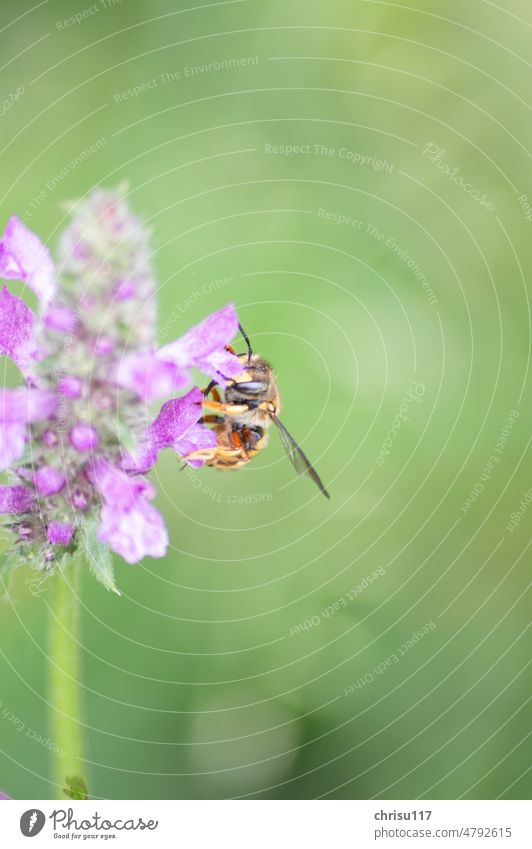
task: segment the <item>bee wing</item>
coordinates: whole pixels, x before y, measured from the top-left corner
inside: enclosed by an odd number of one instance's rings
[[[288,458],[299,475],[310,477],[326,497],[331,498],[319,476],[305,454],[279,419],[274,415],[270,416],[277,427],[281,441],[286,452]]]

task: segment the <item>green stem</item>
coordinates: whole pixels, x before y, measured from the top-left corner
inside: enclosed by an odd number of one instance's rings
[[[83,729],[81,718],[79,635],[79,615],[80,563],[75,559],[72,566],[65,568],[64,572],[59,571],[49,579],[48,644],[48,694],[50,706],[50,738],[54,746],[54,764],[53,779],[55,784],[54,793],[55,798],[87,798],[86,784],[81,775],[84,763]]]

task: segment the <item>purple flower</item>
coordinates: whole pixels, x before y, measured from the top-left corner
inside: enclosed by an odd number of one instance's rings
[[[27,440],[27,429],[24,424],[16,422],[0,422],[0,470],[5,471],[14,461],[19,459],[24,453]]]
[[[78,319],[74,311],[60,304],[55,304],[46,313],[43,320],[46,327],[52,330],[62,333],[73,333],[79,325]]]
[[[112,377],[119,386],[129,389],[146,402],[164,397],[183,388],[187,382],[187,378],[171,363],[158,360],[155,351],[128,354],[121,358],[112,371]]]
[[[28,229],[17,217],[13,215],[8,222],[3,237],[0,241],[0,276],[6,279],[17,279],[25,281],[38,297],[44,309],[53,298],[56,290],[54,266],[48,250],[37,236]]]
[[[31,375],[32,362],[35,354],[35,342],[34,338],[35,326],[35,316],[29,307],[21,300],[9,292],[5,285],[0,291],[0,354],[6,355],[15,362],[25,376]]]
[[[30,513],[34,508],[35,504],[35,499],[31,491],[26,486],[0,486],[0,514]]]
[[[71,430],[69,436],[70,443],[77,451],[81,452],[94,451],[98,445],[99,441],[99,437],[97,431],[92,427],[82,423],[77,423]]]
[[[29,389],[0,390],[0,471],[4,471],[15,461],[23,455],[29,437],[28,424],[47,420],[57,411],[58,401],[54,394],[46,390]]]
[[[47,248],[16,217],[10,220],[0,244],[0,277],[23,280],[38,296],[42,307],[38,317],[6,287],[0,290],[0,350],[19,366],[27,382],[22,388],[0,390],[0,472],[9,469],[11,485],[0,487],[0,513],[17,536],[30,560],[47,572],[62,564],[79,548],[85,551],[90,567],[107,586],[112,586],[109,548],[133,564],[146,556],[163,557],[168,547],[168,534],[162,518],[151,502],[156,492],[144,475],[153,467],[161,450],[171,448],[179,457],[216,444],[216,433],[201,423],[203,394],[197,386],[181,397],[194,367],[223,385],[242,370],[239,359],[227,349],[239,326],[235,309],[231,304],[213,313],[174,342],[156,350],[155,282],[150,262],[148,235],[140,221],[131,214],[120,192],[97,190],[86,200],[74,205],[72,222],[60,238],[60,272],[56,274]],[[146,405],[156,398],[164,402],[158,414],[148,414]]]
[[[181,338],[157,351],[153,350],[132,354],[123,358],[113,372],[113,376],[118,385],[129,388],[146,401],[163,397],[187,386],[190,382],[189,368],[196,367],[219,382],[224,387],[229,379],[242,372],[242,366],[237,357],[226,349],[237,331],[238,321],[234,306],[230,304],[223,309],[211,315]]]
[[[120,191],[107,191],[96,188],[87,200],[74,205],[72,223],[60,237],[59,256],[65,273],[70,279],[92,281],[90,294],[84,290],[75,307],[80,304],[98,317],[98,311],[103,308],[106,316],[105,325],[120,322],[128,331],[129,343],[137,348],[152,345],[156,335],[157,323],[155,294],[156,288],[150,261],[152,253],[148,238],[149,234],[138,218],[132,215]],[[125,280],[129,297],[123,299],[117,298],[115,292]],[[99,330],[110,336],[116,335],[107,332],[108,328],[99,323]],[[82,317],[92,321],[92,315]]]
[[[82,396],[83,385],[82,381],[76,377],[64,377],[57,384],[58,392],[70,398],[78,398]]]
[[[72,506],[77,510],[81,510],[83,511],[87,510],[90,506],[91,501],[88,493],[80,489],[75,489],[72,494],[71,501]]]
[[[10,797],[5,794],[1,792],[0,793],[0,800],[11,800],[11,797]]]
[[[58,406],[58,399],[53,391],[36,389],[29,387],[12,390],[8,389],[0,390],[0,420],[7,421],[13,421],[30,423],[43,421],[54,416]]]
[[[160,349],[157,356],[160,361],[173,363],[185,376],[189,367],[194,366],[219,382],[224,388],[228,380],[242,372],[242,366],[237,357],[225,349],[238,331],[238,320],[234,306],[230,304],[221,310],[209,316],[202,322],[191,329],[184,336]]]
[[[34,482],[38,493],[44,496],[49,496],[57,494],[62,490],[66,483],[66,479],[63,473],[57,469],[51,466],[42,466],[34,473]]]
[[[128,300],[135,296],[135,285],[134,281],[128,280],[123,280],[118,283],[115,290],[114,295],[117,300],[121,301]]]
[[[146,556],[161,557],[166,553],[168,542],[168,535],[163,519],[147,499],[154,494],[153,488],[145,479],[138,477],[131,477],[102,460],[94,463],[89,474],[90,479],[99,490],[103,501],[98,539],[107,543],[129,563],[134,563]]]
[[[163,405],[158,416],[149,429],[149,436],[158,450],[171,446],[178,455],[185,456],[192,451],[200,448],[213,447],[216,443],[216,437],[214,432],[197,423],[204,394],[197,388],[193,388],[185,397],[171,399]]]
[[[169,447],[182,457],[195,450],[215,446],[217,437],[214,432],[198,423],[198,418],[201,414],[203,394],[197,387],[182,397],[170,399],[162,407],[158,416],[147,430],[145,439],[134,458],[127,453],[121,467],[130,471],[146,472],[154,466],[157,460],[159,451]],[[192,461],[191,465],[202,465],[203,461]]]
[[[64,546],[68,545],[72,538],[74,533],[74,529],[73,525],[69,523],[51,522],[48,527],[47,532],[47,537],[50,543],[64,545]]]
[[[100,336],[94,343],[93,349],[94,353],[98,356],[108,356],[113,352],[114,348],[114,342],[110,337]]]

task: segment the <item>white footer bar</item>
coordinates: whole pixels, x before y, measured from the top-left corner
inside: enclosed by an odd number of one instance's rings
[[[0,831],[3,847],[28,846],[28,838],[36,837],[35,847],[85,845],[132,847],[190,847],[196,849],[286,849],[325,849],[333,844],[340,849],[375,847],[433,847],[505,847],[509,849],[528,849],[532,848],[531,805],[526,801],[334,801],[141,801],[110,801],[58,802],[46,801],[5,801],[0,804]]]

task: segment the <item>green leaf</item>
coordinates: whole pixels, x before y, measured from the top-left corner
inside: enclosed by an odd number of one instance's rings
[[[66,776],[66,785],[63,789],[63,793],[67,798],[77,800],[86,800],[89,798],[87,785],[84,779],[79,776]]]
[[[109,546],[100,542],[97,538],[97,534],[99,519],[97,516],[87,517],[81,535],[83,549],[91,570],[97,579],[109,590],[121,595],[115,583],[114,576],[111,552]]]

